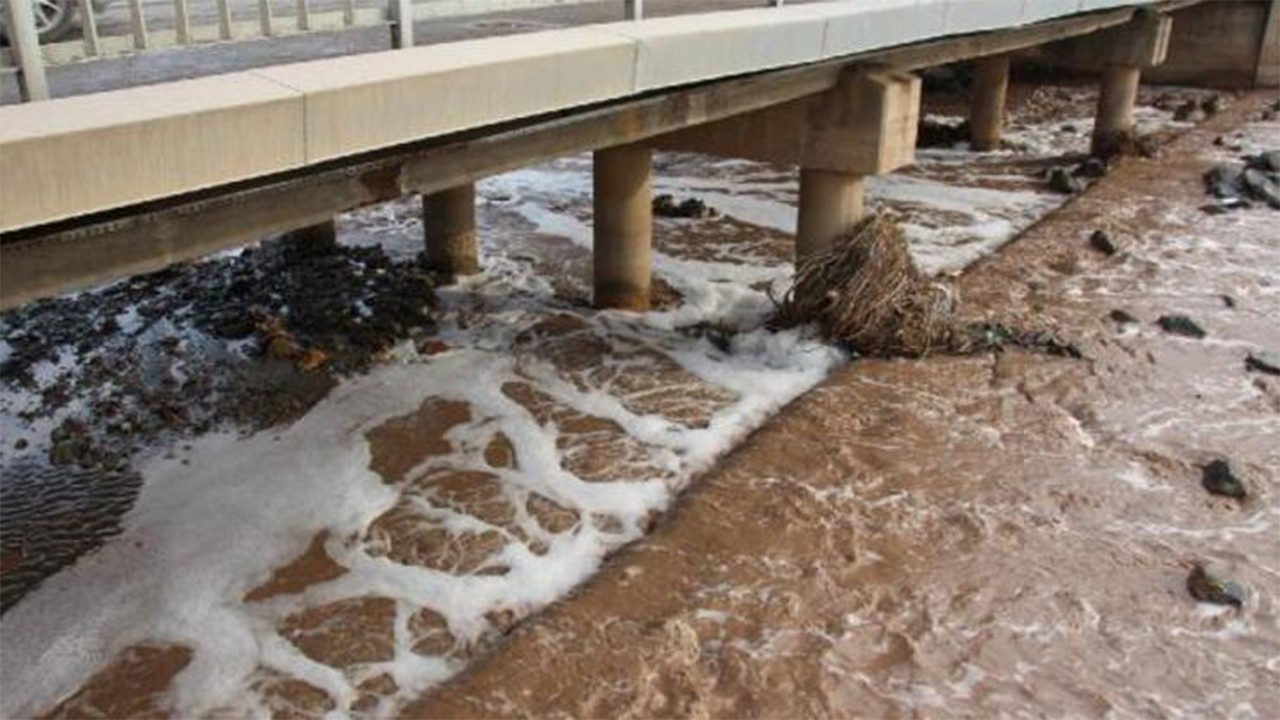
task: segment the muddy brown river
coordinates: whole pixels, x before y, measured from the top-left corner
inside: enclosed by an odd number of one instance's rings
[[[1129,159],[1124,168],[961,277],[962,307],[974,319],[1047,326],[1074,338],[1086,355],[1079,361],[1013,352],[980,358],[853,362],[784,410],[697,484],[649,538],[619,554],[587,588],[516,632],[502,650],[451,683],[400,710],[404,717],[518,716],[531,717],[1280,717],[1280,378],[1246,370],[1247,352],[1280,343],[1280,237],[1271,211],[1207,216],[1200,174],[1225,153],[1212,143],[1220,134],[1274,146],[1280,139],[1280,124],[1256,122],[1234,136],[1226,119],[1182,137],[1158,161]],[[1185,577],[1194,562],[1208,562],[1243,585],[1249,596],[1240,610],[1198,603],[1187,595]],[[1208,495],[1200,484],[1202,464],[1228,457],[1250,492],[1244,502]],[[1209,330],[1203,340],[1170,336],[1154,324],[1158,316],[1187,312]],[[1122,251],[1111,258],[1090,248],[1086,238],[1101,226],[1120,240]],[[1135,316],[1134,324],[1110,319],[1117,308]],[[1257,111],[1257,97],[1233,122]]]
[[[1046,89],[1020,97],[1005,150],[981,155],[945,148],[922,153],[917,168],[872,183],[872,202],[904,225],[917,261],[931,273],[954,274],[965,318],[1054,333],[1082,350],[1081,360],[1017,351],[917,360],[852,360],[804,333],[760,329],[786,279],[796,187],[789,169],[685,156],[660,157],[658,189],[701,199],[724,215],[703,220],[659,219],[655,238],[658,309],[643,316],[589,310],[589,159],[571,158],[486,181],[480,188],[486,275],[439,291],[438,333],[394,348],[369,373],[346,378],[295,422],[255,434],[214,433],[137,462],[142,489],[87,502],[79,485],[30,473],[14,512],[39,535],[38,487],[69,509],[52,538],[81,539],[70,527],[89,508],[84,547],[4,539],[32,552],[4,559],[3,574],[32,582],[0,622],[0,715],[67,717],[1280,717],[1280,445],[1280,378],[1245,365],[1251,351],[1280,351],[1280,213],[1261,207],[1209,215],[1200,175],[1214,163],[1280,144],[1280,123],[1257,118],[1274,94],[1238,95],[1228,111],[1193,129],[1148,106],[1140,120],[1182,134],[1156,159],[1129,158],[1081,197],[1047,192],[1041,172],[1087,142],[1090,95],[1077,89]],[[344,243],[381,243],[392,258],[416,253],[422,227],[411,204],[395,203],[341,219]],[[1193,564],[1204,563],[1245,590],[1240,609],[1195,602],[1184,585]],[[1206,494],[1200,468],[1225,458],[1248,491],[1243,501]],[[1208,332],[1200,340],[1164,332],[1156,319],[1187,314]],[[1106,256],[1087,240],[1096,229],[1107,230],[1120,252]],[[36,442],[22,454],[5,448],[6,472],[44,451]],[[36,373],[56,378],[68,361]]]

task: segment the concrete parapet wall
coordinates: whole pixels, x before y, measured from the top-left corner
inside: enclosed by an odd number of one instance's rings
[[[333,59],[24,105],[0,107],[0,230],[8,231],[175,195],[464,130],[564,110],[659,89],[752,73],[951,35],[1016,26],[1106,5],[1137,5],[1144,0],[845,0],[838,2],[717,13],[558,30]]]

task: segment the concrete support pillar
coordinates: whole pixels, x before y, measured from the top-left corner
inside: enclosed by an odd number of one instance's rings
[[[1105,154],[1116,146],[1114,145],[1130,133],[1133,127],[1133,109],[1135,104],[1140,77],[1140,69],[1136,65],[1108,65],[1103,71],[1092,142],[1092,153],[1097,154]]]
[[[992,151],[998,147],[1003,127],[1009,72],[1009,56],[1003,54],[981,58],[975,61],[970,113],[971,144],[975,151]]]
[[[652,214],[651,169],[652,150],[646,146],[634,144],[599,150],[594,153],[593,191],[594,195],[594,238],[593,265],[594,303],[596,307],[642,311],[649,310],[650,302]]]
[[[423,196],[423,215],[427,262],[430,269],[451,277],[469,275],[479,272],[478,253],[475,226],[475,199],[474,184],[469,183],[432,194]]]
[[[296,242],[331,244],[336,243],[336,225],[333,219],[290,231],[285,235],[289,239]]]
[[[802,168],[800,175],[800,197],[796,247],[796,259],[797,263],[809,256],[823,252],[831,248],[834,242],[864,216],[864,176],[842,172],[806,168]]]

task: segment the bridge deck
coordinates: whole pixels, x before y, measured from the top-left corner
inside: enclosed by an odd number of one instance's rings
[[[600,25],[311,62],[0,109],[0,226],[4,259],[0,266],[0,307],[154,268],[325,219],[338,212],[413,192],[430,192],[555,156],[627,143],[830,89],[844,65],[871,63],[910,69],[1013,50],[1125,23],[1145,0],[1039,0],[1023,3],[992,0],[859,0]]]

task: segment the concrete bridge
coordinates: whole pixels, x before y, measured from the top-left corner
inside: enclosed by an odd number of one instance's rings
[[[467,274],[477,270],[473,183],[481,178],[566,154],[595,151],[595,303],[602,307],[645,309],[649,304],[650,160],[654,149],[678,149],[798,165],[801,189],[797,255],[820,251],[861,215],[863,178],[912,163],[920,96],[919,69],[959,61],[977,63],[971,118],[974,146],[989,149],[999,140],[1011,53],[1041,45],[1053,59],[1100,73],[1101,87],[1094,141],[1100,148],[1129,130],[1139,75],[1169,56],[1173,14],[1199,0],[846,0],[599,25],[353,56],[0,108],[0,308],[166,266],[284,231],[331,234],[333,214],[415,193],[424,195],[426,247],[433,266],[448,274]],[[1274,2],[1209,3],[1225,27],[1249,11],[1259,22],[1219,42],[1245,46],[1259,82],[1274,83],[1280,63],[1280,15]]]

